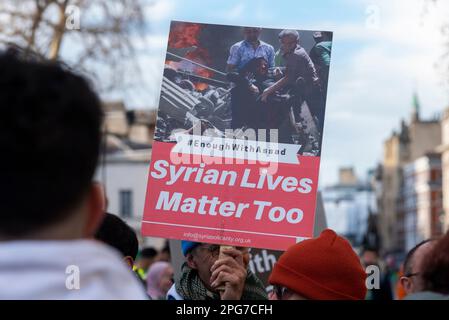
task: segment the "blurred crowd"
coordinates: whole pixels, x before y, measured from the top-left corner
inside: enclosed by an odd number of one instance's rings
[[[267,296],[265,286],[248,267],[250,259],[248,248],[228,247],[204,243],[182,241],[182,254],[185,259],[180,270],[174,270],[170,263],[172,253],[167,246],[159,251],[149,247],[140,250],[135,232],[117,216],[106,212],[104,192],[99,184],[92,180],[98,163],[101,143],[102,112],[99,98],[88,82],[82,77],[58,63],[23,58],[15,51],[0,54],[0,191],[0,299],[105,299],[262,300],[266,299],[303,300],[341,299],[350,300],[403,298],[408,299],[449,299],[449,233],[438,239],[431,239],[419,244],[408,253],[401,270],[396,270],[390,258],[381,263],[377,252],[366,249],[358,256],[347,240],[328,228],[317,237],[297,243],[284,252],[275,264],[268,281],[274,288]],[[366,271],[373,266],[380,271],[371,275]],[[180,275],[174,278],[175,271]]]
[[[363,250],[361,254],[361,261],[365,267],[372,266],[378,267],[379,273],[378,282],[375,289],[368,290],[366,299],[371,300],[396,300],[409,299],[413,300],[424,299],[449,299],[449,292],[448,288],[449,282],[448,266],[449,258],[449,232],[440,239],[427,239],[417,244],[407,252],[404,259],[399,263],[394,255],[388,254],[382,259],[377,250],[373,250],[368,248]]]

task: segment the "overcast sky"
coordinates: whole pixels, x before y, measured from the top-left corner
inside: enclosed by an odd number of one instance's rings
[[[334,33],[320,178],[320,187],[336,182],[338,168],[342,166],[354,166],[358,175],[364,179],[367,169],[375,166],[382,156],[382,142],[399,124],[401,118],[408,118],[411,111],[413,91],[417,91],[422,107],[421,112],[424,117],[431,117],[448,106],[448,89],[442,84],[443,78],[435,65],[444,52],[444,38],[440,30],[449,9],[448,1],[440,1],[437,5],[429,4],[425,10],[425,0],[376,0],[368,1],[358,0],[258,1],[228,0],[224,1],[164,0],[146,8],[145,14],[149,24],[149,30],[144,42],[139,44],[139,62],[143,68],[143,85],[124,94],[119,92],[117,96],[125,99],[128,106],[142,108],[155,106],[158,99],[170,20],[177,20],[207,23],[316,30],[330,30]]]

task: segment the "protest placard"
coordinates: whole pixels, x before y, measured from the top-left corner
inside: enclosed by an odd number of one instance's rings
[[[142,229],[142,235],[227,245],[282,250],[295,243],[313,236],[322,135],[332,33],[326,32],[287,30],[203,24],[176,21],[171,24],[148,182]]]

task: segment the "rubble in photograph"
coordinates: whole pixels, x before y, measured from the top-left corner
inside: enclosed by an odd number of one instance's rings
[[[207,133],[219,137],[243,138],[248,127],[243,126],[237,130],[232,130],[231,124],[232,120],[231,93],[232,89],[239,85],[229,77],[230,81],[223,81],[212,78],[204,77],[185,70],[177,70],[174,66],[166,65],[163,78],[160,100],[160,105],[155,134],[155,139],[164,142],[175,142],[174,133],[182,131],[192,134],[195,130],[203,135],[208,128]],[[291,143],[304,145],[300,150],[300,154],[314,156],[319,154],[318,134],[305,100],[301,106],[301,116],[300,121],[294,125],[298,128],[298,133],[293,134]]]

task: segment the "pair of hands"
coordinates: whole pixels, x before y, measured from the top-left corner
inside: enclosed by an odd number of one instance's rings
[[[220,291],[221,300],[240,300],[242,296],[247,275],[247,271],[244,265],[243,256],[242,252],[234,248],[223,249],[224,257],[217,260],[211,268],[212,275],[210,279],[211,287],[215,289],[223,285],[224,283],[224,291]]]
[[[261,101],[265,103],[266,102],[268,97],[271,93],[271,89],[270,91],[268,87],[267,89],[264,90],[261,96]],[[251,84],[250,88],[249,88],[252,93],[256,95],[260,93],[258,88],[255,85]]]
[[[267,102],[268,96],[272,94],[272,90],[271,92],[270,88],[266,88],[263,92],[261,96],[261,101],[265,103]]]
[[[273,86],[270,87],[265,89],[261,96],[261,101],[265,103],[267,102],[268,97],[276,91],[273,87]],[[277,81],[279,81],[284,75],[283,73],[279,67],[276,67],[274,70],[274,76]]]
[[[266,88],[262,93],[261,97],[260,95],[260,100],[263,102],[267,102],[268,97],[271,93],[271,90],[268,90],[271,88]],[[250,91],[254,94],[259,94],[259,90],[256,86],[252,84],[249,88]]]

